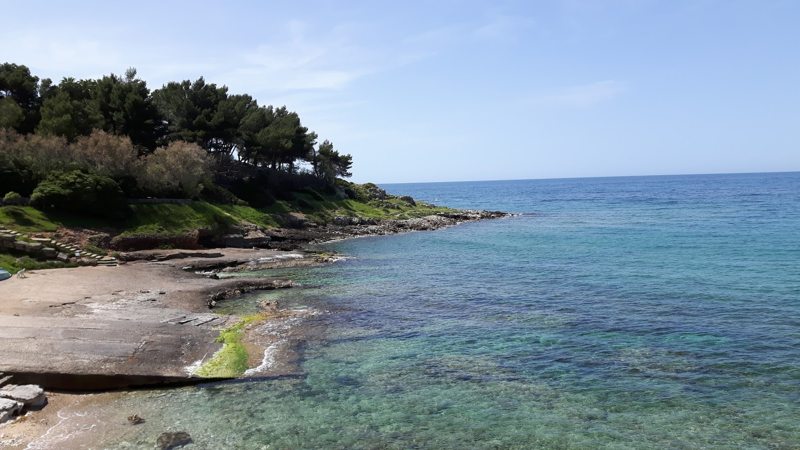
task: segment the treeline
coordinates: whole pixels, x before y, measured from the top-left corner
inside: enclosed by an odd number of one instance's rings
[[[76,170],[113,179],[127,195],[180,196],[195,197],[218,181],[248,175],[256,182],[264,182],[264,170],[254,177],[252,169],[268,169],[269,173],[296,174],[304,179],[313,178],[333,186],[336,177],[350,177],[352,156],[338,152],[330,141],[318,142],[318,135],[301,124],[300,116],[284,107],[263,106],[247,94],[230,94],[227,87],[205,82],[202,77],[194,81],[171,82],[152,92],[131,68],[122,76],[111,74],[98,79],[63,78],[59,84],[33,76],[27,66],[5,63],[0,66],[0,161],[0,193],[11,190],[10,185],[28,193],[54,173]]]

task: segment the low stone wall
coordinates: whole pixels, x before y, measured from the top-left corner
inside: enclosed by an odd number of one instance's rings
[[[51,242],[47,240],[29,242],[29,241],[18,240],[16,235],[8,233],[0,233],[0,249],[3,249],[23,253],[35,257],[39,257],[47,259],[56,259],[59,254],[57,249],[46,245]],[[63,258],[64,260],[68,259],[66,253]]]
[[[128,199],[128,204],[190,204],[194,200],[188,199],[180,199],[158,198],[145,198],[141,199]]]

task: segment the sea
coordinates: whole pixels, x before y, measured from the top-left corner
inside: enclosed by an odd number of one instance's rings
[[[260,295],[254,302],[280,294],[282,305],[313,308],[323,313],[309,319],[319,332],[302,349],[303,376],[131,393],[114,407],[142,415],[148,422],[96,444],[110,448],[151,448],[160,430],[187,431],[195,441],[192,448],[233,449],[800,449],[800,173],[771,173],[402,184],[383,185],[388,192],[455,208],[500,210],[515,213],[513,217],[469,223],[437,231],[345,240],[322,246],[347,258],[326,267],[286,271],[302,288]]]

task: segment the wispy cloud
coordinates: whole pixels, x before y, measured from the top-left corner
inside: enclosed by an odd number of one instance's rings
[[[481,40],[492,41],[500,41],[511,42],[516,41],[519,36],[531,27],[535,25],[535,19],[528,17],[505,15],[498,15],[474,29],[473,36]]]
[[[89,36],[80,36],[69,30],[61,29],[50,30],[47,34],[31,32],[0,33],[0,39],[3,43],[1,60],[24,64],[45,72],[68,73],[73,76],[81,76],[103,70],[111,65],[122,65],[121,56],[114,47],[100,39]]]
[[[626,87],[623,83],[613,80],[607,80],[566,87],[558,89],[551,93],[535,96],[532,102],[536,104],[568,107],[575,108],[586,108],[609,101],[621,95],[626,91]]]
[[[226,83],[242,85],[264,91],[277,92],[300,90],[332,90],[341,89],[353,81],[375,70],[374,65],[369,56],[369,50],[354,43],[354,39],[343,29],[335,28],[325,31],[313,29],[303,22],[294,20],[286,23],[284,33],[278,34],[287,38],[261,44],[233,55],[234,60],[231,65],[234,69],[220,74]]]

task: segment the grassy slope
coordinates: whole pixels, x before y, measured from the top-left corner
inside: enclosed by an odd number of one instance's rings
[[[302,213],[308,220],[322,224],[330,222],[334,217],[345,216],[378,219],[405,219],[449,211],[449,209],[420,203],[414,206],[397,198],[364,202],[351,199],[343,199],[330,195],[323,195],[311,190],[295,192],[290,200],[279,200],[267,208],[259,209],[241,205],[214,204],[198,200],[189,204],[143,204],[131,205],[131,214],[125,221],[117,222],[41,211],[32,207],[12,206],[0,206],[0,226],[26,233],[53,232],[62,227],[80,227],[113,230],[124,235],[152,234],[161,235],[179,235],[196,229],[223,230],[240,223],[247,222],[266,228],[279,228],[289,213]]]
[[[281,226],[282,218],[289,213],[303,213],[307,219],[320,223],[327,223],[337,216],[344,216],[380,219],[405,219],[449,211],[449,209],[420,203],[414,206],[395,198],[379,201],[362,202],[351,199],[339,199],[332,196],[324,196],[311,191],[295,193],[292,200],[278,200],[268,208],[258,209],[247,206],[214,204],[198,200],[189,204],[143,204],[131,205],[132,215],[123,222],[113,222],[41,211],[32,207],[10,206],[0,206],[0,226],[23,232],[52,232],[62,227],[112,228],[124,233],[154,232],[167,233],[179,233],[200,228],[213,229],[225,228],[243,222],[250,222],[265,228],[276,228]]]

